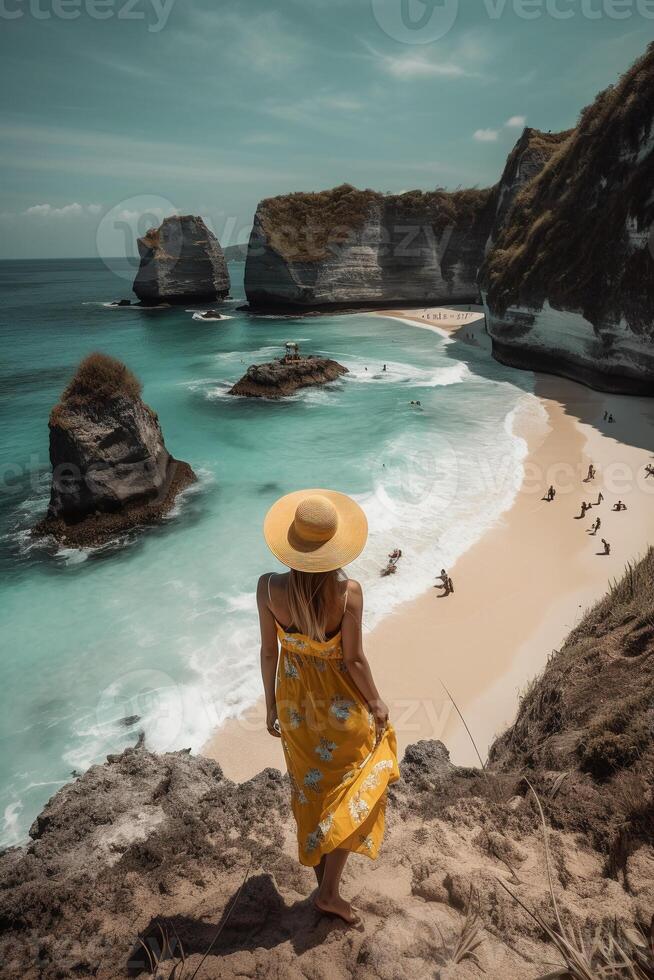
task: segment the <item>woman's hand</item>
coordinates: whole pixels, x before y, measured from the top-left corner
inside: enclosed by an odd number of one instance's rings
[[[376,739],[379,741],[387,725],[389,717],[389,709],[383,700],[378,699],[369,703],[369,707],[375,721],[376,733]]]
[[[266,724],[268,733],[274,737],[281,738],[281,732],[278,719],[278,713],[276,704],[268,708],[266,714]]]

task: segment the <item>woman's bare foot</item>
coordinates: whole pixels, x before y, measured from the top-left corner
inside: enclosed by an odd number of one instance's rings
[[[359,916],[348,902],[339,896],[327,899],[322,897],[318,894],[314,900],[314,905],[317,910],[324,914],[338,917],[351,926],[359,924],[361,920]]]

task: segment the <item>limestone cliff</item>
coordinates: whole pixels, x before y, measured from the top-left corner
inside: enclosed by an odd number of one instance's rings
[[[654,394],[654,262],[650,232],[654,219],[654,46],[618,82],[599,95],[596,101],[582,112],[578,127],[555,151],[541,172],[518,194],[494,242],[481,277],[487,308],[487,319],[496,358],[512,366],[554,372],[612,392]]]
[[[496,209],[492,229],[486,247],[488,252],[492,248],[495,240],[500,233],[519,193],[538,176],[554,154],[570,136],[572,131],[557,133],[546,133],[533,128],[526,127],[509,156],[499,184],[496,199]]]
[[[51,414],[49,422],[52,475],[50,502],[47,515],[35,530],[38,535],[50,535],[71,545],[94,545],[136,526],[157,520],[171,507],[178,492],[196,479],[188,464],[173,459],[166,449],[157,414],[140,399],[140,383],[121,362],[102,354],[92,354],[83,361]]]
[[[225,779],[217,763],[182,752],[155,755],[140,744],[108,759],[57,792],[32,824],[29,844],[0,854],[0,959],[5,980],[142,977],[220,980],[271,977],[320,980],[370,980],[411,977],[504,980],[566,976],[651,978],[654,974],[654,944],[647,941],[654,904],[654,838],[652,718],[654,687],[654,552],[650,552],[579,625],[522,700],[516,724],[496,743],[485,771],[456,768],[440,742],[421,742],[406,749],[399,782],[389,789],[386,838],[378,861],[353,856],[345,870],[344,893],[355,901],[364,921],[363,929],[347,930],[313,912],[315,877],[298,863],[287,777],[270,768],[240,786]],[[586,969],[566,972],[562,949],[571,942]],[[547,837],[532,786],[536,790],[549,826]]]
[[[132,289],[145,305],[153,305],[164,302],[179,303],[209,301],[223,298],[229,294],[230,280],[224,255],[219,242],[200,217],[190,215],[182,216],[175,215],[165,219],[160,226],[149,230],[146,235],[138,240],[140,264]]]
[[[404,304],[474,302],[478,298],[477,274],[492,225],[495,207],[495,190],[414,191],[399,195],[386,195],[345,185],[316,194],[294,194],[262,201],[257,209],[246,262],[245,287],[250,307],[255,310],[316,310]]]

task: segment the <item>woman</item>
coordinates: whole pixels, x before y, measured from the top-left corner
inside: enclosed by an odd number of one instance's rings
[[[367,536],[367,521],[361,508],[346,495],[326,490],[306,490],[290,494],[275,502],[264,521],[264,536],[274,556],[290,569],[289,573],[263,575],[259,581],[257,596],[261,631],[261,664],[266,703],[268,733],[281,738],[292,788],[292,808],[297,824],[300,863],[313,867],[319,885],[314,901],[318,911],[338,916],[351,925],[359,921],[351,905],[339,895],[340,878],[350,851],[376,858],[383,835],[386,787],[399,778],[395,734],[388,720],[388,710],[375,685],[362,645],[363,598],[360,585],[340,570],[362,552]]]

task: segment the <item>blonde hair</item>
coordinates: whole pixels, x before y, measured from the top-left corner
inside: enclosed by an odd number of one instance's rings
[[[336,584],[342,576],[341,570],[317,573],[313,573],[291,569],[288,581],[287,597],[292,624],[302,633],[317,641],[323,642],[327,639],[326,625],[337,594]]]

